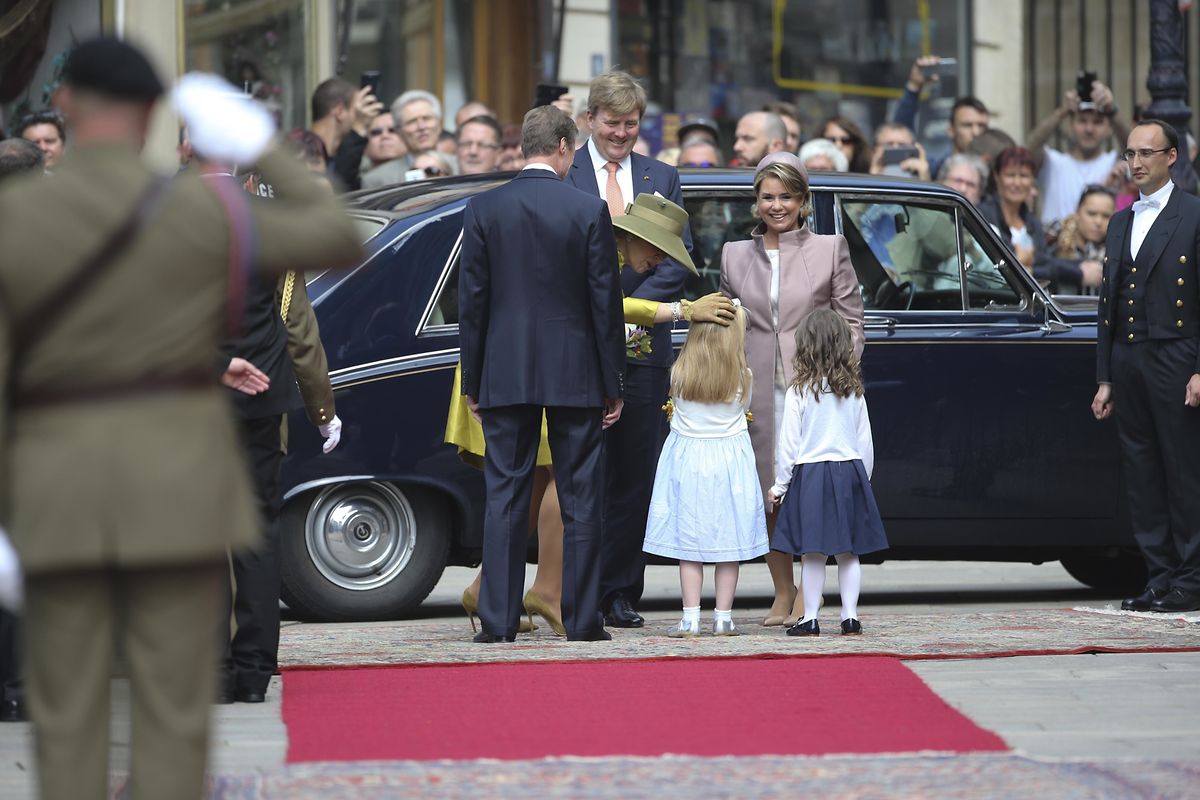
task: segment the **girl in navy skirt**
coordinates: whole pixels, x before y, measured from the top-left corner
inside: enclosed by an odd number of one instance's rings
[[[801,556],[804,616],[786,632],[798,636],[819,635],[817,616],[823,592],[827,556],[836,556],[842,608],[841,633],[861,634],[857,609],[861,580],[860,555],[889,547],[869,481],[873,464],[873,445],[859,362],[854,355],[852,333],[846,322],[833,310],[819,309],[806,316],[796,331],[795,377],[786,394],[784,414],[776,452],[776,477],[768,499],[780,509],[772,549]]]

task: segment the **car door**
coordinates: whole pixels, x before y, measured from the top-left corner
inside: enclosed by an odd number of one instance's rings
[[[836,225],[847,239],[862,288],[868,341],[863,366],[876,449],[874,486],[895,547],[951,546],[962,543],[1041,547],[1099,528],[1091,523],[1116,517],[1117,476],[1111,432],[1092,421],[1088,407],[1094,388],[1094,325],[1075,329],[1060,323],[1046,298],[979,216],[951,195],[838,192]]]

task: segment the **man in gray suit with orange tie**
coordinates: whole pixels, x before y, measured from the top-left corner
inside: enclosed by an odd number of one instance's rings
[[[486,502],[479,612],[483,628],[474,641],[488,643],[514,640],[522,610],[521,595],[533,473],[544,409],[564,525],[562,615],[568,640],[610,640],[600,616],[598,559],[603,534],[604,450],[602,430],[620,419],[624,384],[624,327],[615,240],[607,204],[594,195],[585,194],[561,182],[574,157],[575,124],[568,115],[550,105],[528,111],[522,129],[522,146],[528,165],[509,183],[473,198],[465,211],[459,290],[462,391],[484,429]]]

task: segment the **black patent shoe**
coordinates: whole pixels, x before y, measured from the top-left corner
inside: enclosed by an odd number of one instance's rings
[[[510,643],[515,641],[515,635],[511,636],[506,636],[494,634],[482,630],[473,637],[473,642],[486,644],[501,643],[507,642]]]
[[[243,703],[261,703],[265,702],[265,691],[262,692],[249,690],[239,690],[236,694],[236,701]]]
[[[1165,597],[1170,591],[1166,589],[1160,589],[1153,587],[1148,587],[1141,595],[1123,600],[1121,607],[1122,610],[1131,611],[1149,611],[1155,601]]]
[[[644,624],[644,618],[636,612],[629,601],[623,596],[617,595],[612,602],[608,612],[605,617],[605,624],[610,627],[627,628],[641,628]]]
[[[21,699],[7,695],[6,694],[0,702],[0,722],[20,722],[27,721],[27,717]]]
[[[1174,588],[1153,602],[1150,607],[1150,611],[1162,613],[1176,613],[1196,611],[1200,610],[1200,594],[1186,591],[1178,588]]]
[[[855,618],[849,618],[841,622],[841,631],[842,635],[862,635],[862,628],[859,620]]]
[[[818,621],[815,618],[810,620],[797,622],[786,630],[787,635],[794,636],[818,636],[820,632]]]

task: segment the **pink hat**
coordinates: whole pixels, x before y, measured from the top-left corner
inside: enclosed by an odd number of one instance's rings
[[[777,151],[766,156],[759,162],[756,168],[755,175],[756,179],[761,172],[768,166],[775,163],[783,163],[796,169],[807,184],[809,177],[807,169],[797,155],[787,151]]]

